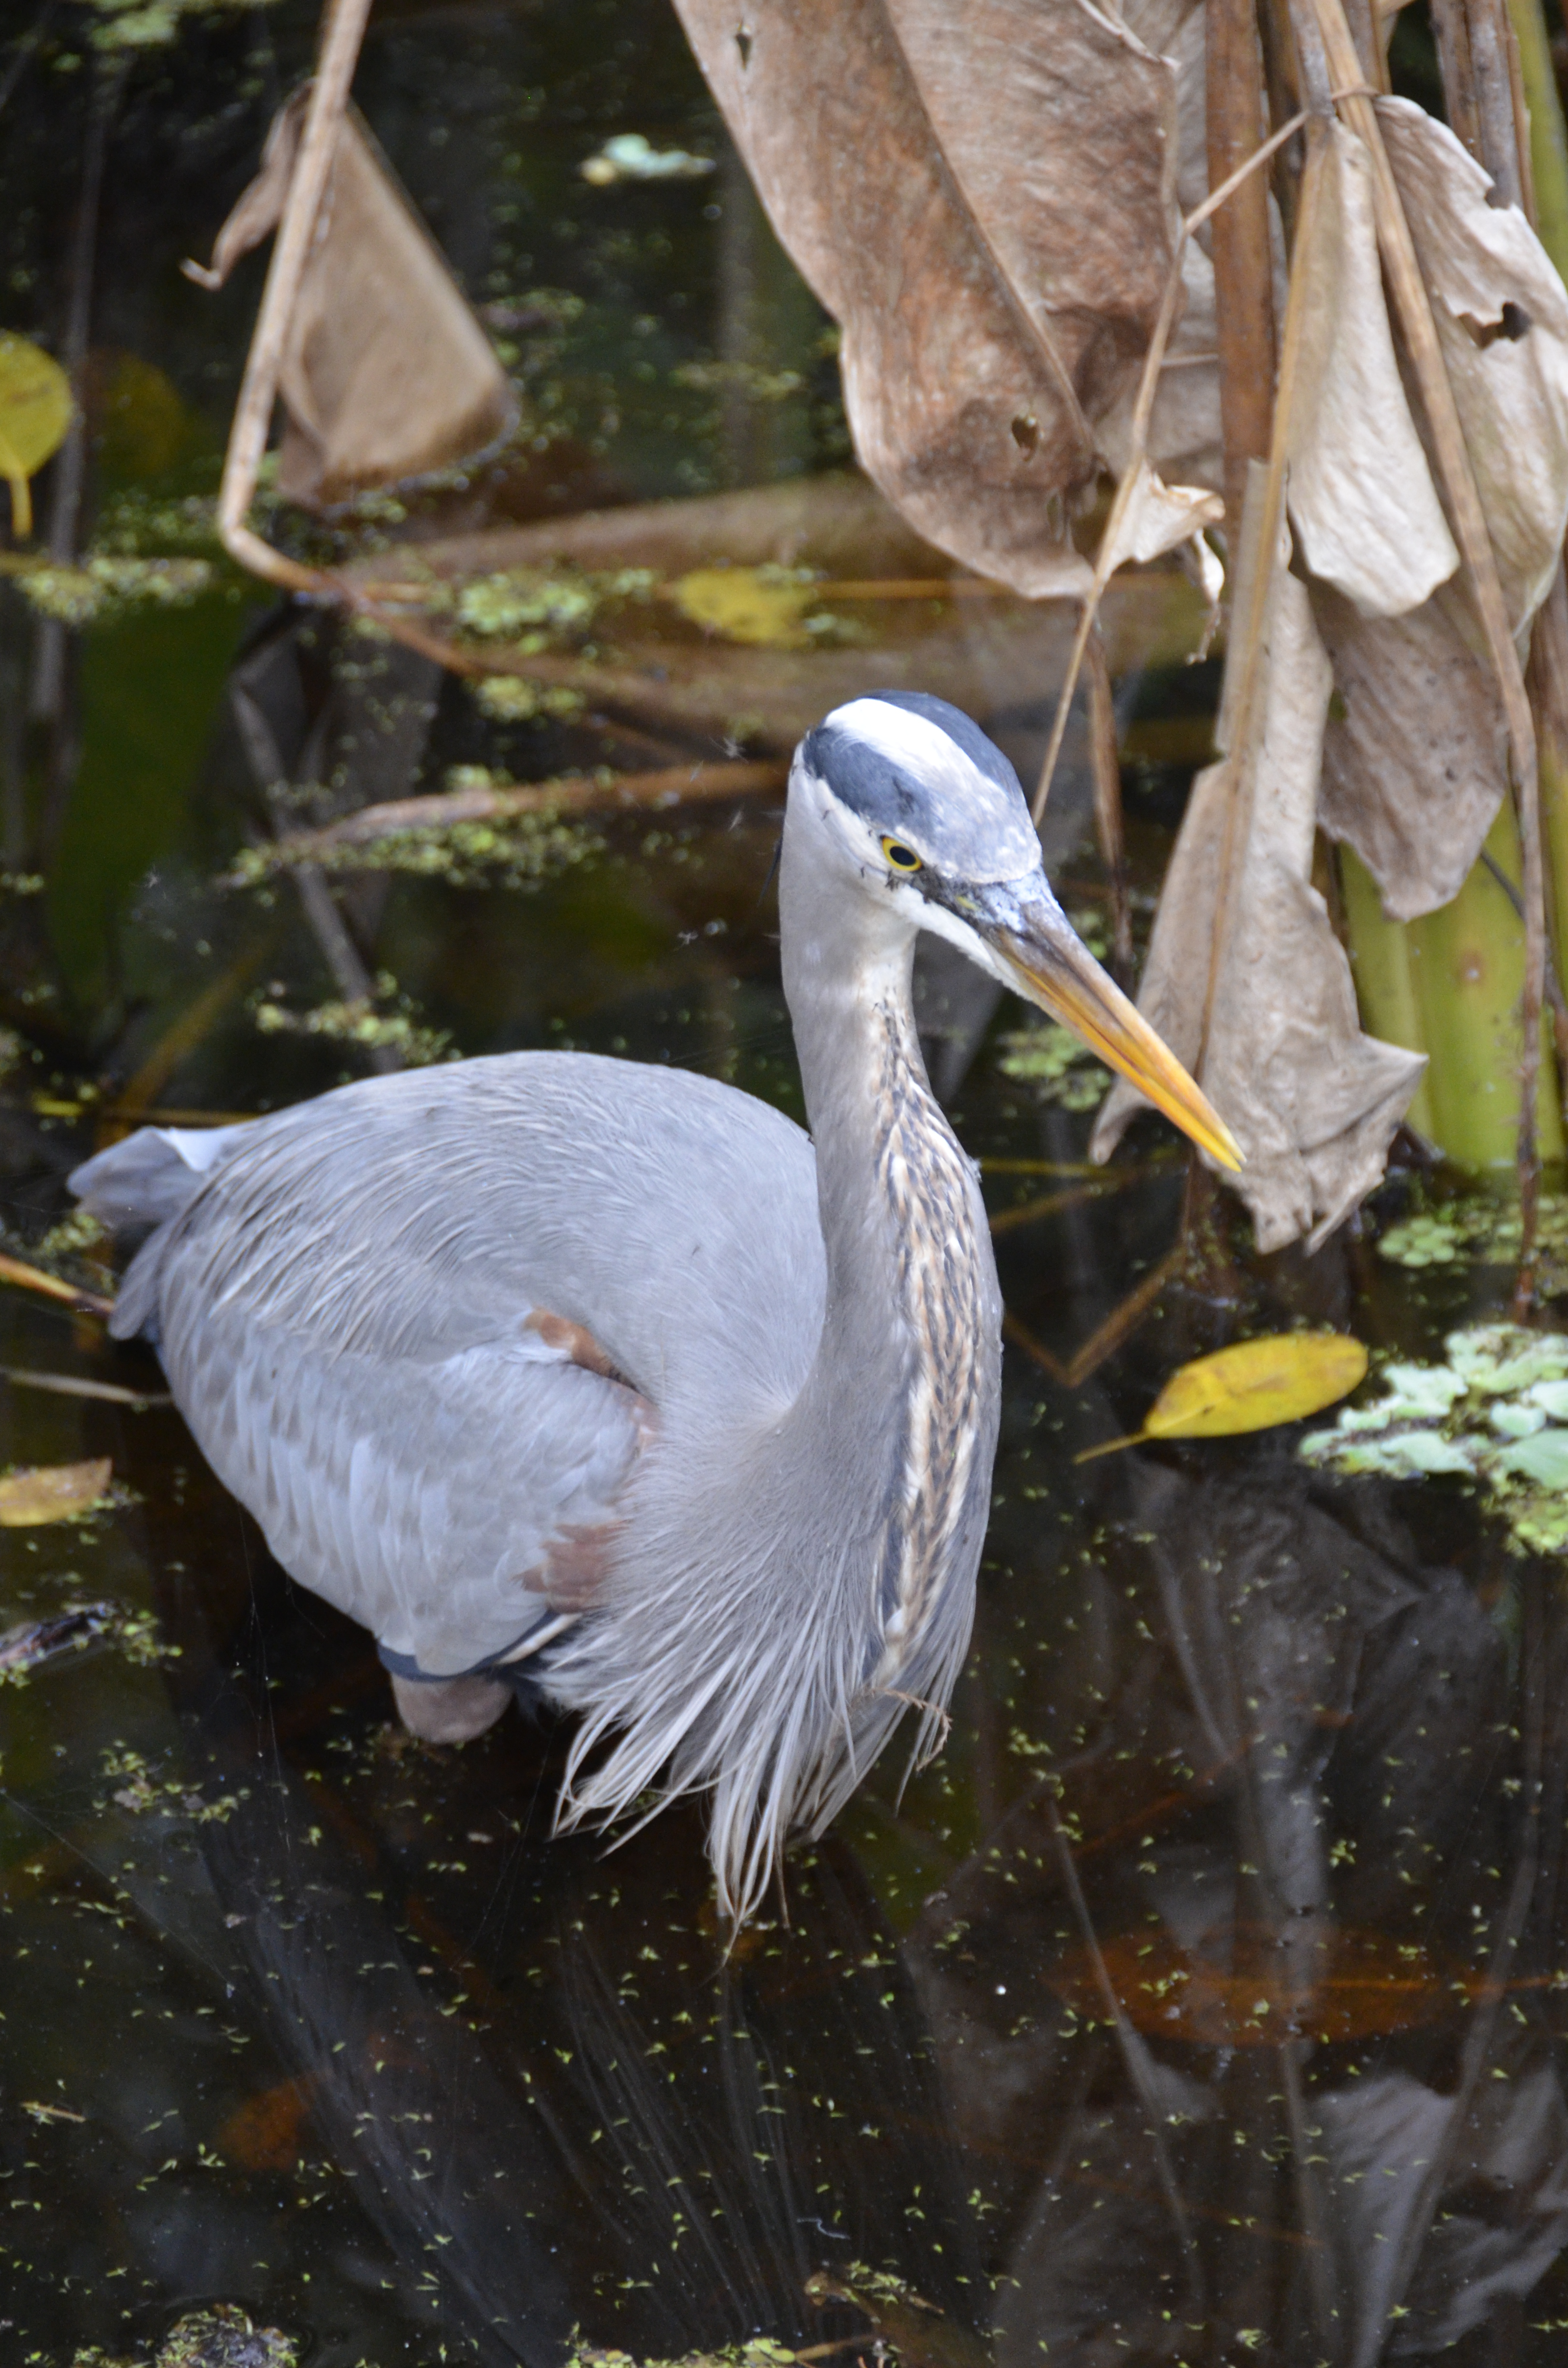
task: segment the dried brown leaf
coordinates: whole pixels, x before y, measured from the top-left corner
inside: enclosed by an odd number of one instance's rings
[[[1298,262],[1306,278],[1303,337],[1289,438],[1290,517],[1307,567],[1371,617],[1390,617],[1414,609],[1456,570],[1459,558],[1403,388],[1383,294],[1373,210],[1370,160],[1359,138],[1336,122],[1328,134],[1320,201],[1313,211],[1309,245]]]
[[[1221,490],[1223,479],[1215,282],[1207,225],[1182,249],[1183,308],[1166,349],[1150,423],[1147,453],[1150,461],[1168,480]],[[1184,215],[1191,214],[1209,195],[1206,109],[1205,10],[1201,0],[1131,0],[1119,10],[1121,20],[1150,51],[1168,63],[1174,75],[1176,121],[1176,185],[1177,201]],[[1126,467],[1135,390],[1131,389],[1098,426],[1103,449],[1119,473]]]
[[[1100,564],[1114,569],[1129,559],[1146,563],[1187,541],[1207,526],[1219,524],[1223,517],[1223,503],[1218,495],[1196,486],[1165,484],[1146,462],[1139,462],[1129,503],[1127,503],[1108,552],[1101,554]]]
[[[1167,873],[1139,999],[1140,1009],[1199,1079],[1241,1144],[1248,1163],[1233,1182],[1254,1215],[1260,1249],[1272,1250],[1305,1234],[1314,1247],[1380,1180],[1389,1141],[1419,1082],[1424,1058],[1362,1035],[1348,964],[1310,878],[1323,734],[1332,681],[1303,586],[1290,572],[1283,546],[1275,561],[1262,651],[1266,693],[1250,739],[1197,778]],[[1142,1099],[1119,1081],[1102,1108],[1090,1148],[1106,1158]],[[1205,1050],[1205,1016],[1232,801],[1237,799],[1228,928],[1220,950]],[[1244,580],[1236,592],[1236,613],[1245,614]]]
[[[445,262],[358,118],[350,113],[342,125],[316,233],[301,285],[278,385],[287,417],[278,482],[284,497],[313,509],[328,509],[362,491],[402,484],[445,467],[496,440],[516,420],[516,402],[504,372]],[[275,228],[284,206],[296,159],[308,91],[296,93],[271,125],[259,175],[242,196],[218,236],[211,270],[191,275],[218,288],[240,256]]]
[[[33,1526],[62,1520],[91,1508],[101,1500],[108,1490],[111,1473],[110,1460],[104,1457],[73,1464],[18,1470],[0,1479],[0,1527]]]
[[[1448,583],[1417,609],[1395,618],[1367,618],[1325,586],[1312,586],[1314,618],[1333,665],[1336,696],[1324,736],[1319,819],[1329,837],[1351,845],[1376,879],[1389,916],[1404,921],[1431,912],[1455,896],[1475,860],[1503,798],[1506,779],[1506,722],[1495,678],[1483,654],[1461,586]]]
[[[782,242],[841,328],[846,403],[861,464],[919,532],[975,568],[1034,597],[1082,586],[1063,583],[1065,504],[1093,483],[1097,468],[1096,427],[1131,386],[1159,308],[1176,237],[1174,74],[1130,33],[1082,0],[981,0],[960,11],[938,0],[812,0],[742,23],[722,0],[676,0],[688,36]]]
[[[1489,179],[1448,129],[1409,101],[1387,97],[1377,102],[1377,115],[1412,233],[1492,540],[1512,628],[1517,632],[1544,598],[1558,564],[1568,519],[1568,291],[1519,209],[1488,204]]]

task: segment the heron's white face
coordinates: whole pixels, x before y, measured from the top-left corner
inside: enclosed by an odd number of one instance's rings
[[[861,698],[835,711],[800,745],[790,781],[790,811],[811,834],[812,866],[851,886],[888,916],[894,942],[923,928],[944,937],[983,970],[1068,1026],[1223,1166],[1241,1165],[1235,1142],[1190,1077],[1085,948],[1060,907],[1043,871],[1037,835],[1012,766],[967,717],[940,700],[897,694]]]

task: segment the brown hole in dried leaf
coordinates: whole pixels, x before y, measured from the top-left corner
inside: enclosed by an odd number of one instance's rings
[[[1503,303],[1499,318],[1483,322],[1468,313],[1459,315],[1460,324],[1476,347],[1483,350],[1501,338],[1510,342],[1518,342],[1528,334],[1532,324],[1531,316],[1524,307],[1509,299]]]

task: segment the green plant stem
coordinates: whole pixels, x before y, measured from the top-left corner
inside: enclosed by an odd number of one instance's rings
[[[1517,1139],[1517,1028],[1524,973],[1523,931],[1504,891],[1483,865],[1476,865],[1451,903],[1406,927],[1410,966],[1426,1047],[1436,1055],[1426,1077],[1433,1139],[1449,1157],[1472,1169],[1509,1167],[1515,1160]],[[1551,1161],[1563,1157],[1563,1132],[1551,1057],[1538,1067],[1535,1114],[1540,1156]],[[1486,848],[1507,879],[1519,878],[1519,839],[1512,808],[1505,803],[1487,838]]]
[[[1369,1035],[1411,1051],[1428,1053],[1405,926],[1386,917],[1374,878],[1347,845],[1337,851],[1346,924],[1361,1021]],[[1437,1139],[1428,1078],[1425,1076],[1406,1114],[1407,1124],[1427,1140]]]
[[[1538,233],[1557,269],[1568,277],[1568,134],[1559,97],[1541,0],[1506,0],[1515,35],[1529,121],[1529,150]]]

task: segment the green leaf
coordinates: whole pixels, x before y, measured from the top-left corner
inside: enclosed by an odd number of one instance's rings
[[[1568,1491],[1568,1429],[1552,1428],[1541,1431],[1511,1446],[1497,1461],[1504,1469],[1554,1491]]]

